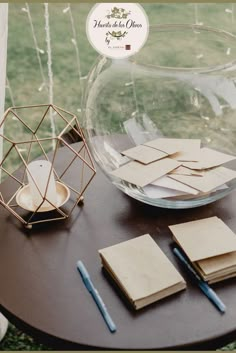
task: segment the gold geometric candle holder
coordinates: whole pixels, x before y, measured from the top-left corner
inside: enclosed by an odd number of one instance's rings
[[[2,184],[0,196],[0,204],[3,206],[27,228],[31,229],[33,224],[60,220],[68,218],[79,203],[83,201],[83,195],[89,184],[96,173],[95,167],[82,130],[75,115],[61,108],[51,104],[35,105],[9,108],[5,113],[0,125],[0,138],[2,142],[2,156],[0,164],[0,169]]]

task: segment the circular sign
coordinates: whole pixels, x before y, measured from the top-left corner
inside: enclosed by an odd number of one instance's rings
[[[101,3],[94,6],[91,10],[87,18],[86,29],[88,40],[95,50],[101,54],[111,58],[119,59],[128,57],[138,52],[147,40],[149,29],[149,24],[147,16],[141,5],[134,3]]]

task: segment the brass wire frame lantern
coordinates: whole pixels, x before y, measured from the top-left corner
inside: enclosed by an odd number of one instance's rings
[[[88,186],[96,173],[94,164],[82,130],[75,115],[53,104],[42,104],[29,106],[13,107],[7,109],[3,116],[0,126],[0,137],[2,140],[2,158],[0,164],[0,171],[2,180],[7,178],[7,190],[5,193],[4,180],[1,188],[0,197],[0,203],[27,228],[31,229],[33,224],[60,220],[68,218],[79,203],[83,202],[83,195]],[[50,171],[47,177],[46,186],[43,192],[28,165],[33,161],[39,159],[50,163]],[[40,194],[41,200],[37,205],[32,203],[32,192],[30,195],[29,181],[29,177],[34,185],[36,191]],[[55,180],[56,190],[56,202],[49,199],[47,194],[51,177]],[[63,146],[63,163],[61,162],[60,151]]]

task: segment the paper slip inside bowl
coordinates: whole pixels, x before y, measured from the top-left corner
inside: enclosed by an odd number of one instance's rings
[[[166,174],[180,165],[180,163],[176,161],[169,158],[165,158],[155,162],[145,165],[141,163],[134,161],[128,163],[124,165],[110,173],[112,175],[126,181],[141,187],[145,186],[149,184],[158,178]]]
[[[200,192],[199,191],[191,187],[171,178],[167,176],[164,176],[160,178],[151,183],[153,185],[162,187],[179,191],[190,194],[196,195]]]
[[[200,157],[200,150],[201,140],[199,139],[173,139],[163,138],[159,138],[152,141],[146,142],[145,145],[159,150],[165,152],[169,154],[175,154],[175,155],[171,157],[179,161],[198,161]]]
[[[236,251],[236,236],[232,230],[220,219],[217,217],[211,217],[195,221],[169,226],[169,227],[173,234],[176,241],[181,247],[187,255],[192,262],[205,259],[224,254],[231,252]]]
[[[140,145],[129,149],[122,152],[122,154],[128,157],[140,162],[144,164],[148,164],[155,161],[159,160],[165,157],[167,157],[168,154],[153,148],[144,145]]]
[[[175,190],[157,186],[150,184],[144,187],[143,186],[143,190],[146,195],[151,198],[161,199],[164,198],[172,198],[180,196],[182,199],[184,196],[191,195],[181,191]],[[192,194],[191,196],[193,196]]]
[[[204,171],[200,170],[196,170],[190,169],[186,167],[182,166],[179,167],[169,173],[170,174],[185,175],[202,176],[204,175]]]
[[[183,165],[188,168],[198,170],[212,168],[218,166],[219,166],[235,159],[236,159],[236,156],[229,155],[224,153],[220,152],[207,148],[201,148],[200,158],[198,162],[184,162]]]
[[[202,177],[196,176],[177,175],[171,174],[168,176],[171,178],[198,190],[204,192],[209,192],[223,184],[228,182],[236,178],[236,171],[223,167],[218,167],[216,168],[205,172],[205,173]]]

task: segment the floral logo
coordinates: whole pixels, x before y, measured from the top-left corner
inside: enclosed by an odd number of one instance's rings
[[[107,44],[108,45],[109,45],[111,40],[116,39],[116,40],[120,40],[125,37],[128,33],[127,31],[122,32],[120,31],[111,31],[113,32],[108,31],[106,34],[106,36],[105,40]]]
[[[128,11],[127,11],[123,8],[119,8],[115,7],[113,8],[112,8],[111,12],[106,16],[109,20],[110,18],[121,19],[127,19],[127,18],[130,14],[132,12]]]
[[[141,5],[134,3],[98,3],[91,9],[86,22],[86,30],[88,38],[91,44],[99,53],[108,57],[119,59],[128,57],[139,51],[144,44],[147,38],[149,29],[148,19],[144,10]]]

